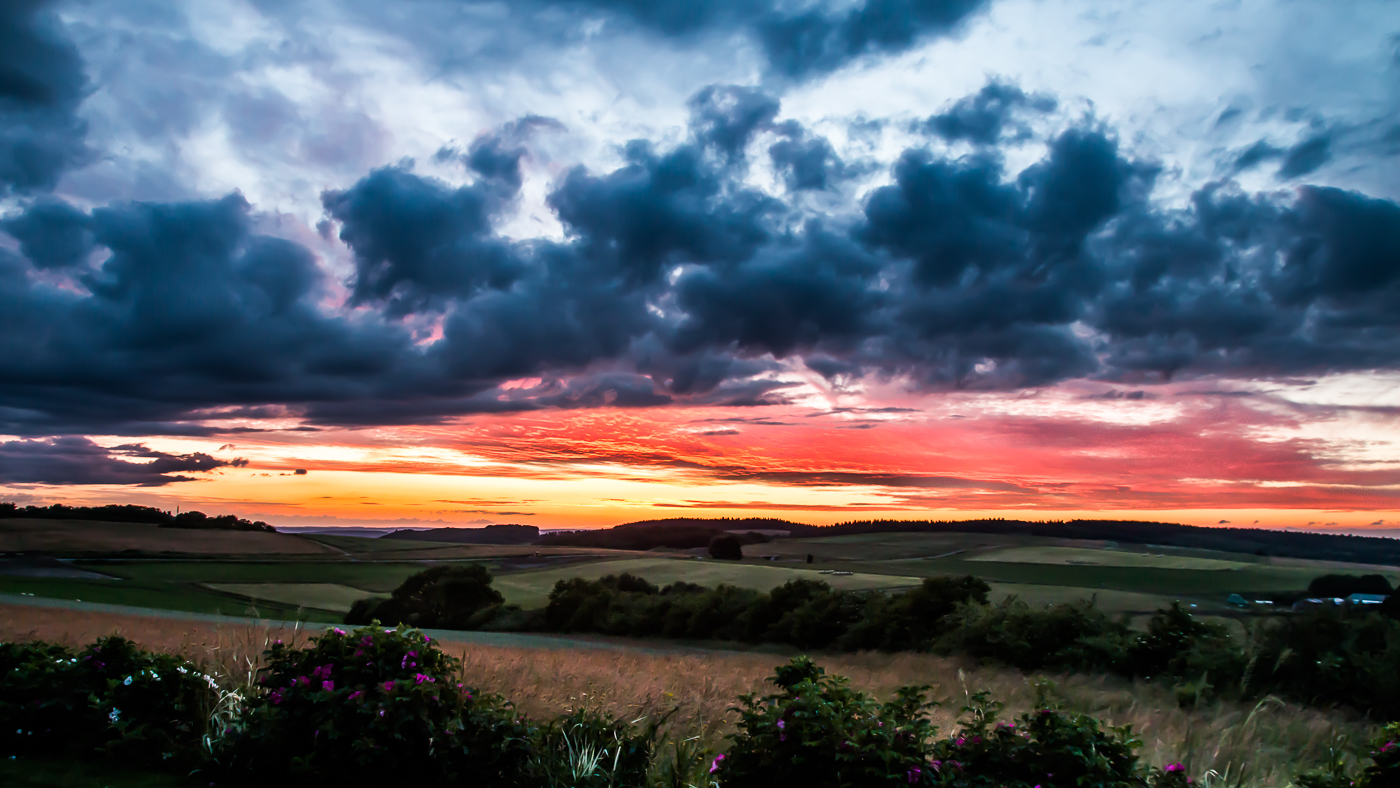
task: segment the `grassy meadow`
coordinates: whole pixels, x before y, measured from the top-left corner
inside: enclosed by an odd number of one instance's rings
[[[469,545],[336,536],[178,530],[138,524],[16,519],[0,522],[0,553],[40,553],[64,559],[71,568],[113,579],[37,576],[0,572],[0,592],[197,612],[267,616],[316,621],[337,620],[357,598],[388,594],[406,578],[433,565],[471,562],[486,565],[507,602],[528,609],[542,607],[556,580],[631,572],[659,585],[682,581],[711,586],[721,583],[767,591],[797,577],[822,580],[837,588],[897,591],[928,577],[973,575],[991,583],[994,601],[1014,595],[1036,606],[1092,598],[1109,614],[1142,617],[1179,599],[1198,613],[1242,615],[1225,604],[1233,592],[1254,600],[1305,588],[1312,578],[1330,572],[1378,573],[1400,583],[1400,569],[1176,548],[1015,535],[894,533],[778,540],[748,546],[742,562],[709,560],[702,550],[623,550],[523,545]]]
[[[886,698],[900,684],[931,683],[944,704],[935,716],[940,727],[949,728],[968,694],[986,688],[1014,714],[1032,708],[1036,680],[1050,680],[1065,708],[1091,714],[1111,725],[1131,724],[1143,741],[1142,756],[1154,763],[1181,761],[1203,786],[1287,786],[1294,774],[1323,762],[1335,746],[1354,756],[1373,732],[1373,725],[1349,713],[1309,709],[1268,699],[1255,705],[1221,703],[1180,709],[1170,691],[1158,686],[1087,676],[1032,676],[929,655],[861,653],[818,658],[826,671],[849,677],[855,687]],[[665,735],[676,741],[697,736],[718,751],[734,724],[733,702],[741,692],[772,690],[765,679],[789,654],[778,649],[757,652],[638,649],[553,648],[548,650],[466,644],[445,640],[442,648],[463,660],[465,681],[480,690],[501,693],[531,717],[550,717],[585,704],[633,719],[673,713]],[[0,605],[0,641],[37,638],[73,646],[116,631],[148,648],[181,654],[200,664],[227,685],[241,685],[261,663],[262,650],[274,639],[303,643],[309,632],[290,625],[222,625],[145,617]],[[120,784],[89,782],[79,766],[54,765],[43,778],[20,775],[15,785]]]
[[[838,588],[896,592],[928,577],[974,575],[990,583],[994,601],[1014,595],[1036,606],[1093,598],[1105,612],[1141,618],[1179,599],[1200,615],[1250,616],[1224,604],[1232,592],[1259,599],[1275,591],[1300,591],[1314,577],[1331,572],[1378,573],[1400,582],[1400,569],[1149,546],[982,534],[888,534],[779,540],[746,546],[742,562],[716,562],[697,550],[629,551],[587,548],[443,544],[348,537],[181,531],[126,524],[54,523],[65,549],[48,551],[49,537],[35,541],[32,524],[0,523],[0,551],[13,554],[0,569],[0,592],[192,612],[252,616],[294,622],[337,622],[356,599],[389,593],[406,578],[431,566],[467,562],[486,565],[508,603],[542,608],[556,580],[630,572],[660,585],[678,581],[769,590],[797,577],[822,580]],[[744,650],[702,649],[649,640],[643,649],[605,638],[559,639],[549,648],[527,647],[503,632],[489,646],[447,641],[445,648],[463,660],[467,683],[508,697],[531,716],[550,717],[583,704],[635,719],[674,712],[666,734],[676,740],[697,737],[718,750],[733,727],[732,703],[740,693],[765,690],[765,677],[794,651],[776,645]],[[1220,701],[1181,709],[1170,689],[1108,677],[1050,676],[1067,708],[1091,714],[1110,724],[1132,724],[1144,741],[1143,755],[1152,762],[1182,761],[1203,786],[1286,786],[1297,772],[1324,763],[1333,747],[1351,753],[1361,748],[1375,726],[1350,712],[1305,708],[1269,698],[1253,706]],[[305,639],[297,625],[236,625],[0,604],[0,640],[42,639],[76,646],[117,631],[146,647],[183,654],[207,666],[231,686],[246,680],[272,638]],[[967,693],[987,688],[1014,713],[1030,708],[1038,677],[927,654],[855,653],[819,657],[823,667],[882,697],[901,684],[929,683],[946,702],[938,721],[947,727]],[[123,784],[85,776],[80,766],[57,764],[15,783],[0,764],[0,779],[16,785]],[[38,562],[26,574],[24,552],[52,555]]]

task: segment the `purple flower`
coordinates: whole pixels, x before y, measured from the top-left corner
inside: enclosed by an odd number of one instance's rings
[[[345,631],[339,628],[333,628],[332,631],[336,634],[342,636],[346,635]]]
[[[911,784],[917,782],[922,773],[921,769],[915,767],[907,772],[907,781]]]
[[[363,690],[357,690],[348,696],[348,700],[354,700],[360,698],[364,694]]]
[[[387,681],[383,684],[385,692],[391,692],[394,686],[394,681]]]
[[[334,681],[327,680],[322,682],[322,689],[326,691],[334,691]]]
[[[1169,764],[1164,767],[1164,771],[1170,773],[1184,771],[1184,766],[1178,762],[1174,764]]]
[[[726,754],[719,754],[715,758],[709,771],[712,775],[716,771],[717,771],[720,766],[721,762],[726,758]]]
[[[779,719],[776,724],[777,728],[781,730],[785,729],[785,720]]]

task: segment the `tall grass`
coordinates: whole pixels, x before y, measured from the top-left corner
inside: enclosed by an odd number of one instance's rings
[[[885,698],[900,685],[931,683],[944,703],[935,720],[946,731],[969,694],[984,688],[1006,704],[1007,715],[1032,709],[1037,678],[1049,678],[1065,708],[1094,716],[1110,725],[1131,724],[1145,743],[1141,755],[1149,764],[1180,762],[1206,788],[1288,786],[1293,775],[1326,762],[1334,748],[1353,758],[1379,727],[1351,713],[1307,708],[1268,697],[1257,704],[1208,703],[1182,709],[1171,689],[1113,678],[1078,675],[1033,676],[925,654],[857,653],[817,657],[827,672],[848,676],[855,687]],[[772,690],[764,681],[785,654],[726,651],[659,653],[652,642],[645,651],[578,649],[546,650],[442,643],[443,649],[462,659],[466,683],[485,691],[501,693],[534,718],[552,718],[581,707],[611,712],[627,719],[656,720],[670,714],[656,768],[676,786],[694,784],[708,752],[721,751],[735,720],[730,708],[740,693]],[[0,605],[0,641],[39,639],[77,646],[116,631],[145,647],[182,654],[216,677],[226,692],[245,692],[267,646],[278,638],[292,645],[305,641],[308,633],[296,627],[210,624],[180,620]]]

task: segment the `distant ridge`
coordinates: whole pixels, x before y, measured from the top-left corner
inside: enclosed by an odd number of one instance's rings
[[[708,537],[724,531],[765,530],[787,530],[792,538],[805,538],[884,533],[955,533],[1016,534],[1068,539],[1111,541],[1273,556],[1400,566],[1400,539],[1340,534],[1325,534],[1249,528],[1206,527],[1148,521],[1099,520],[1033,521],[998,519],[948,521],[865,520],[818,526],[771,518],[668,518],[629,523],[607,529],[553,533],[542,538],[544,544],[643,549],[658,547],[697,547],[708,543]]]
[[[11,502],[0,502],[0,519],[84,520],[102,522],[144,524],[153,524],[163,528],[202,530],[227,530],[277,532],[275,528],[262,521],[251,521],[232,515],[209,516],[199,511],[188,511],[173,515],[169,512],[150,507],[134,505],[69,506],[61,504],[42,507],[32,505],[21,507]]]
[[[400,529],[376,538],[429,542],[475,544],[533,544],[540,540],[539,528],[533,525],[513,524],[494,524],[479,528],[440,528],[425,530]]]

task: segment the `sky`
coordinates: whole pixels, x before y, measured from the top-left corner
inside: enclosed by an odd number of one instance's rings
[[[779,517],[819,524],[862,519],[1105,518],[1400,534],[1400,6],[1393,0],[1140,1],[1038,0],[404,0],[12,0],[0,6],[0,499],[26,504],[128,503],[236,514],[285,526],[414,526],[520,523],[571,529],[663,517]]]

